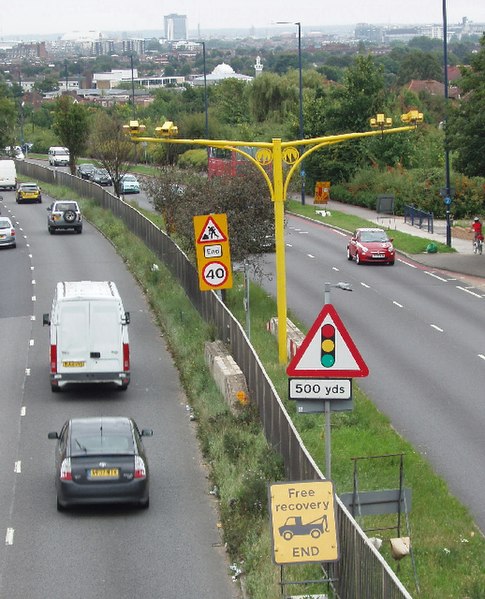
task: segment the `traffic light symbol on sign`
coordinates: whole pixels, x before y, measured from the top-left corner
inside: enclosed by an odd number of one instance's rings
[[[331,368],[335,363],[335,338],[336,334],[334,326],[330,324],[326,324],[321,327],[321,363],[323,367],[327,368]]]

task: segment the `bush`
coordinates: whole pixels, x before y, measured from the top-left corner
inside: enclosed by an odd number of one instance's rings
[[[207,149],[193,149],[185,152],[180,156],[177,163],[180,168],[194,170],[200,172],[207,171],[208,164]]]

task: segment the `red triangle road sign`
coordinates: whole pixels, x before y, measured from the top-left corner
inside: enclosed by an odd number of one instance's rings
[[[205,223],[200,232],[199,236],[196,241],[197,244],[202,244],[218,242],[226,242],[227,238],[222,229],[219,225],[215,217],[209,215]]]
[[[332,304],[325,304],[305,338],[286,369],[288,376],[301,377],[329,378],[342,377],[346,378],[367,376],[369,372],[368,368]]]

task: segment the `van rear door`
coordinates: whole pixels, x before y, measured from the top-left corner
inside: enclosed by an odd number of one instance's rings
[[[57,329],[58,336],[57,341],[57,347],[58,373],[72,373],[85,372],[89,364],[89,301],[77,301],[75,302],[65,302],[61,303],[59,313],[59,325]]]
[[[92,372],[123,372],[122,332],[121,315],[119,304],[115,301],[108,301],[99,300],[90,302],[90,333],[89,346],[90,368]]]

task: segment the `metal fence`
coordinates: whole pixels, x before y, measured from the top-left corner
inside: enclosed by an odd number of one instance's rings
[[[410,226],[417,226],[419,229],[423,229],[423,224],[425,224],[428,233],[434,233],[434,217],[432,212],[428,212],[418,209],[411,205],[404,205],[404,222],[412,225]]]
[[[215,292],[200,292],[197,270],[177,245],[162,231],[141,213],[105,189],[86,180],[28,162],[17,162],[17,168],[20,173],[30,178],[71,188],[83,197],[93,199],[123,221],[127,227],[143,241],[165,265],[182,286],[193,304],[205,320],[213,325],[219,338],[228,346],[233,357],[245,375],[250,396],[257,403],[264,432],[269,443],[283,458],[287,478],[294,481],[324,479],[323,475],[304,445],[280,398],[241,325],[233,316]],[[338,599],[412,599],[391,568],[370,542],[350,513],[337,496],[336,511],[340,551],[340,558],[338,562],[325,565],[325,571],[334,582],[334,590]]]

